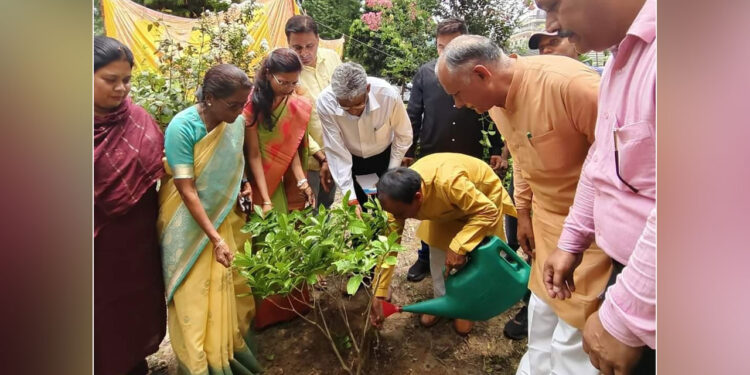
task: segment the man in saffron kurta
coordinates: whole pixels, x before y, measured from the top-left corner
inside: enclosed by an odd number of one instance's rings
[[[377,183],[378,196],[384,209],[390,213],[390,219],[401,234],[406,217],[422,220],[416,235],[430,246],[430,265],[435,298],[445,294],[445,286],[442,266],[449,268],[461,265],[465,260],[465,254],[472,251],[487,236],[496,235],[505,241],[502,214],[516,216],[516,211],[511,200],[500,179],[488,164],[481,160],[467,155],[455,153],[437,153],[423,157],[409,168],[400,167],[386,172]],[[393,271],[392,267],[383,269],[376,281],[376,297],[387,298]],[[456,331],[465,334],[471,330],[472,322],[456,320]],[[426,327],[438,322],[435,317],[424,315],[421,320]]]
[[[575,275],[577,280],[585,280],[587,288],[581,288],[567,301],[554,300],[547,295],[542,278],[542,267],[548,255],[555,250],[569,208],[572,204],[581,169],[588,150],[594,139],[599,79],[598,74],[580,62],[561,56],[537,56],[531,57],[505,56],[500,49],[485,37],[471,36],[464,39],[457,38],[443,52],[457,64],[442,60],[438,62],[438,76],[447,92],[453,94],[456,105],[473,107],[477,110],[489,110],[513,157],[515,200],[519,221],[519,240],[525,252],[534,258],[529,283],[532,294],[529,304],[529,348],[518,368],[518,374],[541,374],[558,373],[597,374],[596,369],[590,364],[582,346],[582,330],[587,317],[598,308],[600,293],[604,290],[612,268],[611,259],[593,244]],[[485,51],[486,60],[471,59],[462,50],[468,48]],[[473,73],[468,79],[462,74],[466,71]]]

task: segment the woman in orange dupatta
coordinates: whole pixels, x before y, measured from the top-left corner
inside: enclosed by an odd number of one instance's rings
[[[250,167],[252,179],[253,204],[261,204],[264,212],[274,209],[283,212],[303,209],[308,204],[314,207],[315,201],[312,189],[307,180],[308,142],[308,124],[311,117],[312,107],[306,98],[295,93],[295,88],[298,87],[302,64],[296,52],[287,48],[273,50],[264,60],[256,73],[253,90],[243,112],[245,120],[245,148]],[[303,314],[309,311],[309,306],[293,301],[300,300],[309,300],[309,296],[295,293],[295,299],[277,295],[268,297],[258,305],[253,326],[258,330],[272,324],[293,319],[297,316],[288,310],[292,307]]]
[[[299,85],[299,80],[302,64],[296,52],[288,48],[281,48],[273,51],[264,59],[256,73],[254,85],[250,98],[243,112],[246,123],[245,146],[252,176],[253,202],[262,205],[264,213],[273,208],[283,212],[302,209],[308,204],[314,207],[315,199],[311,187],[307,181],[308,139],[308,124],[311,118],[312,106],[306,98],[294,92]]]

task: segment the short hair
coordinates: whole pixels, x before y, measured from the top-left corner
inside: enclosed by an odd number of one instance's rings
[[[495,63],[499,62],[505,64],[507,63],[507,58],[498,45],[488,38],[477,35],[461,35],[451,41],[446,47],[439,59],[443,61],[448,71],[454,71],[458,68],[468,63],[479,64]]]
[[[404,167],[400,167],[389,170],[380,177],[376,186],[379,199],[386,197],[390,199],[408,204],[412,203],[416,194],[421,188],[422,178],[415,170]]]
[[[437,26],[437,35],[445,35],[459,33],[462,35],[469,33],[466,24],[462,19],[456,18],[449,18],[439,22]]]
[[[115,61],[127,61],[132,69],[134,63],[134,58],[132,52],[128,47],[118,40],[107,36],[96,36],[94,39],[94,72],[103,67]]]
[[[366,93],[367,81],[367,75],[365,69],[359,64],[351,62],[347,62],[336,67],[332,75],[331,82],[331,88],[336,98],[344,100],[351,100],[365,93]]]
[[[203,79],[203,83],[197,90],[195,94],[199,101],[204,101],[206,94],[211,94],[214,98],[221,99],[233,96],[238,89],[252,89],[252,83],[245,72],[236,66],[231,64],[220,64],[210,68],[205,74]]]
[[[317,25],[313,18],[307,15],[296,15],[289,18],[285,26],[285,30],[286,38],[289,39],[291,33],[306,33],[311,32],[318,37],[318,32]]]

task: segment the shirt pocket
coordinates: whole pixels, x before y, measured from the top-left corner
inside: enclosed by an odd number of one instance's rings
[[[537,156],[539,168],[546,172],[551,171],[557,171],[562,170],[571,166],[574,159],[570,148],[571,146],[563,135],[561,130],[554,128],[542,134],[531,137],[529,141]]]
[[[653,121],[638,121],[623,126],[616,130],[617,146],[619,161],[619,166],[620,176],[631,185],[637,189],[643,190],[643,193],[653,193],[655,190],[655,172],[656,168],[655,159],[655,137],[654,133],[655,129]]]

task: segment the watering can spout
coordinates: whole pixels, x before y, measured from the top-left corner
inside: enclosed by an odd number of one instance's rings
[[[456,301],[449,296],[445,295],[443,296],[405,306],[401,308],[402,311],[407,312],[440,316],[446,316],[446,314],[457,307],[456,304],[460,301]]]

